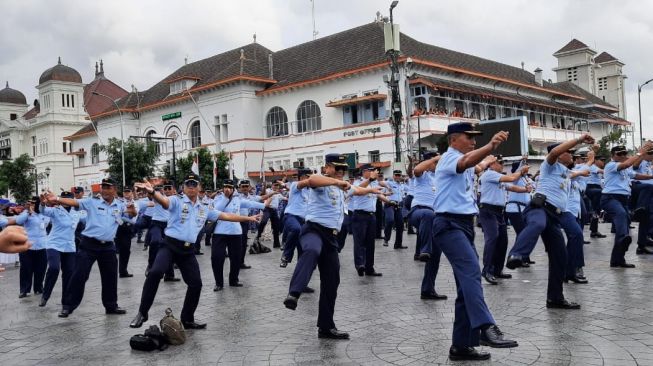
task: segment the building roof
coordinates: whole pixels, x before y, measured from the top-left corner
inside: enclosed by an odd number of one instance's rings
[[[40,106],[37,102],[34,107],[29,110],[23,115],[23,119],[25,120],[29,120],[34,118],[39,114],[40,110]]]
[[[606,52],[602,52],[602,53],[595,57],[594,62],[598,64],[612,61],[618,61],[618,59]]]
[[[124,97],[129,93],[125,90],[110,80],[104,77],[104,73],[100,74],[96,74],[96,78],[89,84],[84,87],[84,106],[87,112],[90,116],[100,113],[106,109],[114,106],[110,100],[100,95],[94,95],[93,92],[105,95],[116,101]]]
[[[578,50],[587,48],[589,50],[589,46],[588,46],[584,43],[574,38],[568,43],[566,45],[556,52],[553,54],[556,55],[562,53]]]
[[[39,84],[42,84],[48,81],[54,80],[59,81],[71,82],[78,83],[82,83],[82,79],[80,74],[74,69],[70,67],[66,66],[61,63],[61,58],[59,57],[57,65],[54,66],[48,69],[43,72],[39,79]]]
[[[6,82],[6,87],[0,90],[0,103],[16,104],[23,105],[27,104],[25,95],[21,92],[17,90],[10,88],[8,82]]]
[[[70,140],[70,141],[78,139],[85,136],[92,135],[96,135],[96,131],[97,123],[95,122],[91,122],[73,134],[69,136],[64,137],[65,140]]]
[[[587,91],[573,83],[568,81],[555,83],[555,85],[562,89],[568,90],[570,93],[574,93],[582,96],[584,100],[577,101],[576,105],[585,105],[592,104],[607,110],[612,111],[619,111],[619,108],[608,103],[602,99]]]

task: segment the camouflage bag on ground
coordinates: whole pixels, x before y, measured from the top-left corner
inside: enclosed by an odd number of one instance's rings
[[[161,319],[160,324],[161,330],[166,337],[169,343],[173,345],[179,345],[185,343],[186,338],[186,334],[183,325],[180,320],[176,319],[172,314],[172,310],[169,308],[165,310],[166,315]]]

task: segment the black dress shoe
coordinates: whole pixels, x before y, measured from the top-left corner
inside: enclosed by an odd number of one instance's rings
[[[183,322],[182,320],[182,323],[185,329],[205,329],[207,325],[206,323],[198,323],[194,321],[190,322]]]
[[[359,267],[356,269],[358,274],[360,277],[364,276],[365,269],[363,268],[365,267]]]
[[[291,310],[295,310],[297,306],[298,298],[289,294],[286,298],[283,303],[285,307]]]
[[[498,281],[496,279],[493,275],[488,273],[485,273],[481,275],[485,280],[487,282],[492,285],[498,285]]]
[[[425,300],[446,300],[448,297],[445,295],[441,295],[436,292],[426,293],[427,292],[422,292],[420,296],[420,299]]]
[[[531,257],[526,257],[524,261],[527,264],[535,264],[537,263],[530,258]]]
[[[555,301],[547,300],[546,305],[547,308],[562,309],[579,309],[581,308],[580,304],[574,303],[575,302],[570,302],[565,299],[566,300],[559,301]]]
[[[500,273],[495,275],[496,278],[505,279],[511,279],[513,275],[501,272]]]
[[[252,267],[250,265],[242,264],[240,267],[240,269],[251,269]]]
[[[41,290],[35,290],[34,293],[34,295],[39,295],[43,293],[43,291]]]
[[[643,254],[653,254],[653,250],[650,249],[645,246],[638,246],[638,247],[636,250],[636,254],[640,255]]]
[[[180,278],[174,277],[164,277],[164,282],[177,282],[181,280]]]
[[[145,322],[148,320],[148,317],[138,312],[136,316],[132,321],[129,326],[129,327],[134,328],[140,328],[143,324]]]
[[[315,291],[314,289],[308,286],[306,286],[302,292],[303,293],[314,293]]]
[[[204,255],[204,253],[199,251],[194,253],[196,255]]]
[[[382,273],[378,272],[377,272],[374,270],[369,270],[371,271],[366,270],[365,273],[366,276],[378,277],[382,276]]]
[[[472,360],[487,360],[491,357],[490,353],[486,352],[481,352],[472,347],[461,347],[451,346],[449,352],[449,359],[453,361]]]
[[[409,248],[406,246],[400,245],[396,245],[395,244],[394,249],[405,249]]]
[[[591,244],[591,242],[589,241],[584,240],[583,243],[585,245]]]
[[[504,335],[499,328],[495,325],[491,325],[485,329],[481,330],[480,343],[482,345],[491,347],[496,348],[508,348],[517,347],[518,345],[517,341],[504,339]]]
[[[117,307],[113,309],[108,309],[104,312],[107,314],[122,315],[127,313],[127,311],[126,310],[119,307]]]
[[[142,250],[143,251],[147,251],[149,249],[147,245],[145,245]]]
[[[228,285],[231,287],[243,287],[244,285],[242,283],[238,282],[231,284]]]
[[[24,298],[28,296],[28,294],[26,293],[20,293],[19,296],[19,298]]]
[[[420,256],[419,254],[415,254],[414,257],[414,261],[418,261],[420,260]]]
[[[46,306],[47,302],[47,300],[42,298],[41,299],[38,306],[41,307],[42,307]]]
[[[285,258],[281,258],[280,263],[280,267],[282,268],[286,268],[288,264],[288,262]]]
[[[127,273],[123,273],[125,274],[120,274],[119,277],[122,278],[128,278],[133,277],[133,274]]]
[[[428,262],[430,260],[431,256],[431,254],[429,253],[420,253],[419,256],[419,260],[423,262]]]
[[[565,282],[571,281],[571,282],[579,284],[587,284],[588,282],[588,280],[584,278],[582,278],[575,276],[569,276],[565,278]]]
[[[592,238],[606,238],[607,236],[599,232],[594,232],[596,233],[591,233],[590,236]]]
[[[216,292],[221,291],[223,290],[223,286],[221,285],[216,285],[215,287],[214,285],[213,291]]]
[[[633,213],[633,221],[638,222],[640,222],[644,220],[647,215],[647,211],[645,208],[641,207],[636,209],[635,209]]]
[[[63,318],[67,318],[71,313],[70,311],[66,309],[62,309],[60,313],[59,312],[58,317]]]
[[[523,261],[521,265],[521,268],[530,268],[530,263],[526,261]]]
[[[523,265],[523,261],[521,257],[515,256],[509,256],[506,263],[506,267],[510,269],[513,269],[524,266]]]
[[[349,339],[349,335],[348,333],[337,330],[337,328],[327,329],[318,328],[318,338],[339,339]]]
[[[633,264],[628,263],[624,262],[623,263],[615,264],[610,264],[610,267],[613,268],[633,268],[637,267]]]

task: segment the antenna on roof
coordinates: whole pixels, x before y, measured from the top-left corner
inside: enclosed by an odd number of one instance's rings
[[[184,65],[187,65],[188,61],[188,55],[186,55],[186,57],[184,59]]]
[[[521,65],[522,70],[525,70],[525,62],[523,61],[522,60]]]
[[[244,49],[240,49],[240,75],[242,75],[244,70],[244,62],[245,60]]]
[[[253,43],[256,44],[257,43],[256,39],[257,37],[255,32],[253,35]]]
[[[315,0],[311,0],[312,12],[313,33],[313,40],[315,40],[319,32],[316,30],[315,13]]]
[[[268,57],[269,74],[269,78],[272,80],[274,79],[273,76],[273,59],[272,54],[269,54]]]

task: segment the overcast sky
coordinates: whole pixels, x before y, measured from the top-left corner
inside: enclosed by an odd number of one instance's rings
[[[103,58],[106,76],[127,90],[133,85],[144,91],[182,65],[186,56],[190,63],[251,42],[255,32],[258,42],[272,50],[277,50],[312,40],[311,0],[222,1],[210,0],[115,0],[109,1],[53,0],[32,1],[0,0],[0,82],[9,81],[11,87],[24,93],[30,103],[37,97],[36,87],[40,73],[56,64],[59,55],[64,63],[79,71],[85,83],[92,81],[95,61]],[[637,85],[653,77],[653,0],[492,0],[420,0],[401,0],[394,12],[395,22],[400,24],[403,32],[421,41],[520,67],[523,60],[526,70],[543,69],[545,79],[556,79],[551,69],[557,65],[552,54],[573,38],[583,41],[598,52],[606,51],[625,63],[628,120],[638,123]],[[377,10],[388,16],[389,1],[367,0],[315,0],[315,24],[320,37],[371,22]],[[653,138],[653,81],[642,92],[642,107],[645,137]]]

